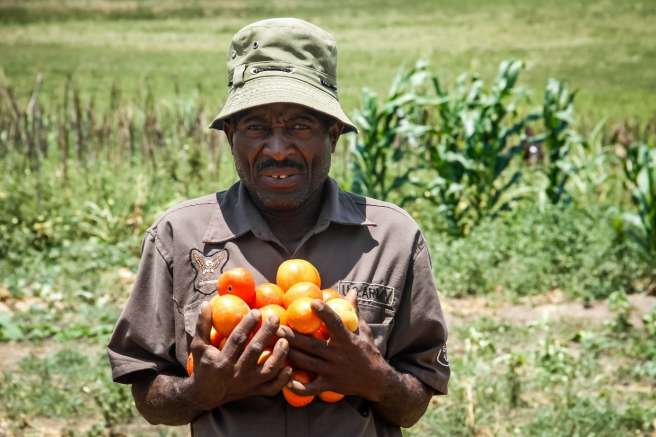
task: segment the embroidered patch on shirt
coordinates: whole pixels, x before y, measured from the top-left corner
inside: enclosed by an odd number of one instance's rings
[[[196,291],[206,295],[216,292],[216,282],[224,266],[228,259],[228,252],[224,249],[219,250],[206,256],[200,251],[193,248],[190,252],[190,261],[196,273],[194,280],[194,288]]]
[[[436,362],[441,365],[445,367],[449,367],[449,364],[446,345],[444,345],[438,352],[436,359]]]
[[[339,281],[337,286],[340,293],[344,296],[354,287],[357,291],[358,303],[368,303],[382,306],[389,310],[394,310],[395,294],[395,289],[392,287],[380,284],[376,284],[363,282]]]

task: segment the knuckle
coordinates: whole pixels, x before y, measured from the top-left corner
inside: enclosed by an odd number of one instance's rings
[[[234,331],[230,336],[230,341],[235,345],[240,345],[246,342],[247,338],[247,336],[244,332],[240,331]]]

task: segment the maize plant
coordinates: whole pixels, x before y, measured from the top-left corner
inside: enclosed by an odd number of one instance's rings
[[[523,91],[515,86],[523,64],[518,61],[505,61],[500,66],[499,73],[489,92],[485,90],[483,81],[475,77],[470,79],[463,75],[458,79],[454,90],[449,93],[442,88],[436,77],[431,80],[438,99],[434,108],[436,117],[427,128],[428,133],[422,144],[427,169],[433,174],[423,184],[423,198],[435,205],[437,209],[446,219],[449,233],[456,236],[465,235],[485,217],[494,216],[499,212],[508,208],[519,194],[515,187],[521,177],[521,168],[511,166],[514,157],[522,152],[525,126],[538,118],[539,114],[518,115],[518,105],[525,97]]]
[[[641,248],[644,256],[652,268],[656,268],[656,148],[643,144],[629,149],[624,164],[624,171],[626,178],[626,186],[631,192],[631,200],[638,212],[626,212],[622,214],[622,231],[637,243]]]
[[[376,96],[367,90],[364,91],[362,108],[353,117],[360,134],[351,141],[351,191],[382,200],[388,200],[391,194],[398,196],[397,190],[409,182],[414,168],[403,159],[408,155],[409,146],[417,145],[418,138],[421,138],[425,130],[420,123],[427,115],[424,105],[427,99],[422,88],[428,74],[425,63],[421,62],[407,72],[398,71],[386,99],[381,103]],[[405,203],[410,197],[401,197],[400,203]]]
[[[576,168],[567,158],[573,144],[582,140],[571,127],[573,123],[575,92],[570,92],[567,86],[558,80],[550,79],[545,90],[542,112],[542,120],[544,124],[544,133],[534,137],[530,141],[537,144],[541,144],[548,161],[543,165],[542,169],[547,178],[547,185],[544,192],[552,204],[557,204],[564,200],[569,200],[566,190],[566,185],[570,177],[576,172]]]

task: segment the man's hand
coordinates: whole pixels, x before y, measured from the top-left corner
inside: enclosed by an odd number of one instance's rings
[[[313,381],[305,385],[297,381],[291,381],[290,388],[300,395],[314,395],[326,390],[334,391],[347,395],[356,395],[374,402],[381,401],[386,377],[391,369],[380,353],[374,342],[368,324],[360,318],[358,333],[348,331],[337,314],[324,302],[317,300],[312,303],[313,309],[319,318],[324,322],[330,333],[330,339],[325,342],[312,337],[296,333],[289,328],[284,326],[279,328],[278,335],[288,340],[291,347],[289,354],[290,361],[302,369],[311,369],[317,376]],[[352,291],[347,297],[357,310],[356,294]]]
[[[212,326],[210,305],[203,302],[197,324],[196,335],[191,343],[191,349],[194,359],[193,381],[191,385],[192,398],[201,409],[210,410],[227,402],[251,396],[272,396],[278,393],[290,379],[292,370],[285,362],[289,346],[286,339],[276,339],[276,332],[279,326],[278,318],[273,316],[267,319],[249,342],[250,334],[260,321],[261,313],[257,310],[252,310],[235,328],[228,338],[222,350],[218,350],[210,344],[210,331]],[[275,342],[271,356],[260,366],[257,362],[264,348]]]
[[[261,316],[259,311],[253,310],[241,321],[229,336],[223,350],[219,350],[210,344],[211,318],[211,308],[205,302],[201,307],[195,336],[191,344],[194,363],[194,371],[191,377],[182,377],[163,373],[135,382],[132,386],[132,391],[138,411],[152,424],[180,425],[189,423],[201,414],[231,401],[251,396],[262,395],[269,396],[277,394],[291,378],[291,368],[285,365],[289,345],[286,339],[278,339],[269,358],[259,366],[257,362],[264,347],[273,343],[276,339],[275,333],[279,326],[279,320],[274,316],[267,320],[249,342],[250,333],[257,325]]]
[[[307,385],[293,380],[287,385],[295,392],[302,395],[314,395],[326,390],[334,391],[347,395],[355,395],[371,401],[372,408],[381,416],[391,423],[400,426],[409,427],[415,424],[424,413],[434,392],[411,374],[399,372],[385,361],[374,342],[368,324],[360,316],[358,333],[352,333],[346,329],[336,313],[327,305],[319,300],[312,303],[314,311],[325,323],[330,333],[330,341],[322,341],[294,332],[284,325],[278,329],[278,335],[288,340],[290,345],[289,358],[296,365],[303,369],[309,369],[318,376]],[[358,310],[355,292],[350,292],[346,297]]]

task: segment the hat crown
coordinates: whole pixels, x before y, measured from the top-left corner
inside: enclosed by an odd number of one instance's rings
[[[337,53],[335,39],[330,33],[306,21],[294,18],[275,18],[256,22],[246,26],[235,34],[228,52],[228,73],[231,78],[236,67],[264,62],[269,63],[273,62],[296,67],[301,67],[313,70],[334,82],[336,78],[336,65]]]

